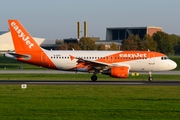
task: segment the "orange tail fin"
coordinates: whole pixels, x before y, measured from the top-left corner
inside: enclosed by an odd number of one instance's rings
[[[40,47],[34,40],[30,35],[25,29],[19,22],[18,20],[8,20],[11,33],[13,42],[14,43],[14,47],[17,54],[17,52],[30,51],[42,51],[42,49]]]
[[[25,29],[18,21],[19,20],[8,20],[11,33],[13,42],[14,43],[15,53],[8,53],[12,56],[11,57],[13,56],[19,61],[35,65],[40,66],[42,66],[48,68],[57,69],[57,67],[55,65],[49,58],[43,49],[39,46]]]

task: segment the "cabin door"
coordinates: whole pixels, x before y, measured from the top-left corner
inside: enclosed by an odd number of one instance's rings
[[[154,65],[155,64],[155,60],[154,53],[150,53],[149,56],[149,63],[150,65]]]
[[[43,51],[41,54],[41,63],[47,63],[47,56]]]

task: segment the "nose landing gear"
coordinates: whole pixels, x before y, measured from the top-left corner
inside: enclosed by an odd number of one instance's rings
[[[148,79],[151,83],[153,81],[152,72],[153,71],[149,71],[149,79]]]

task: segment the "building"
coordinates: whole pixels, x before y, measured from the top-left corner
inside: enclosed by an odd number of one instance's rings
[[[104,41],[106,40],[102,40],[100,41],[95,41],[95,44],[98,45],[102,44],[105,45],[106,50],[108,50],[110,48],[112,43],[116,44],[118,47],[120,51],[120,47],[122,44],[122,40],[112,40]]]
[[[76,38],[70,38],[68,39],[63,39],[63,43],[69,44],[70,43],[77,43],[78,45],[78,39]]]
[[[135,35],[137,34],[141,40],[142,38],[143,40],[144,35],[148,34],[152,36],[152,35],[158,31],[162,31],[162,28],[160,27],[119,27],[115,28],[106,28],[106,40],[123,40],[128,38],[128,36],[133,34]]]

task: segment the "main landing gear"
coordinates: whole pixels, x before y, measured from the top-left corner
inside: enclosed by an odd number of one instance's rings
[[[91,79],[94,83],[97,79],[97,76],[96,75],[92,75],[94,76],[91,76]]]
[[[97,77],[96,74],[99,73],[99,70],[94,69],[96,70],[94,71],[92,77],[91,75],[91,79],[93,82],[97,81]]]
[[[152,72],[153,71],[149,71],[149,79],[148,79],[151,83],[153,81]]]

